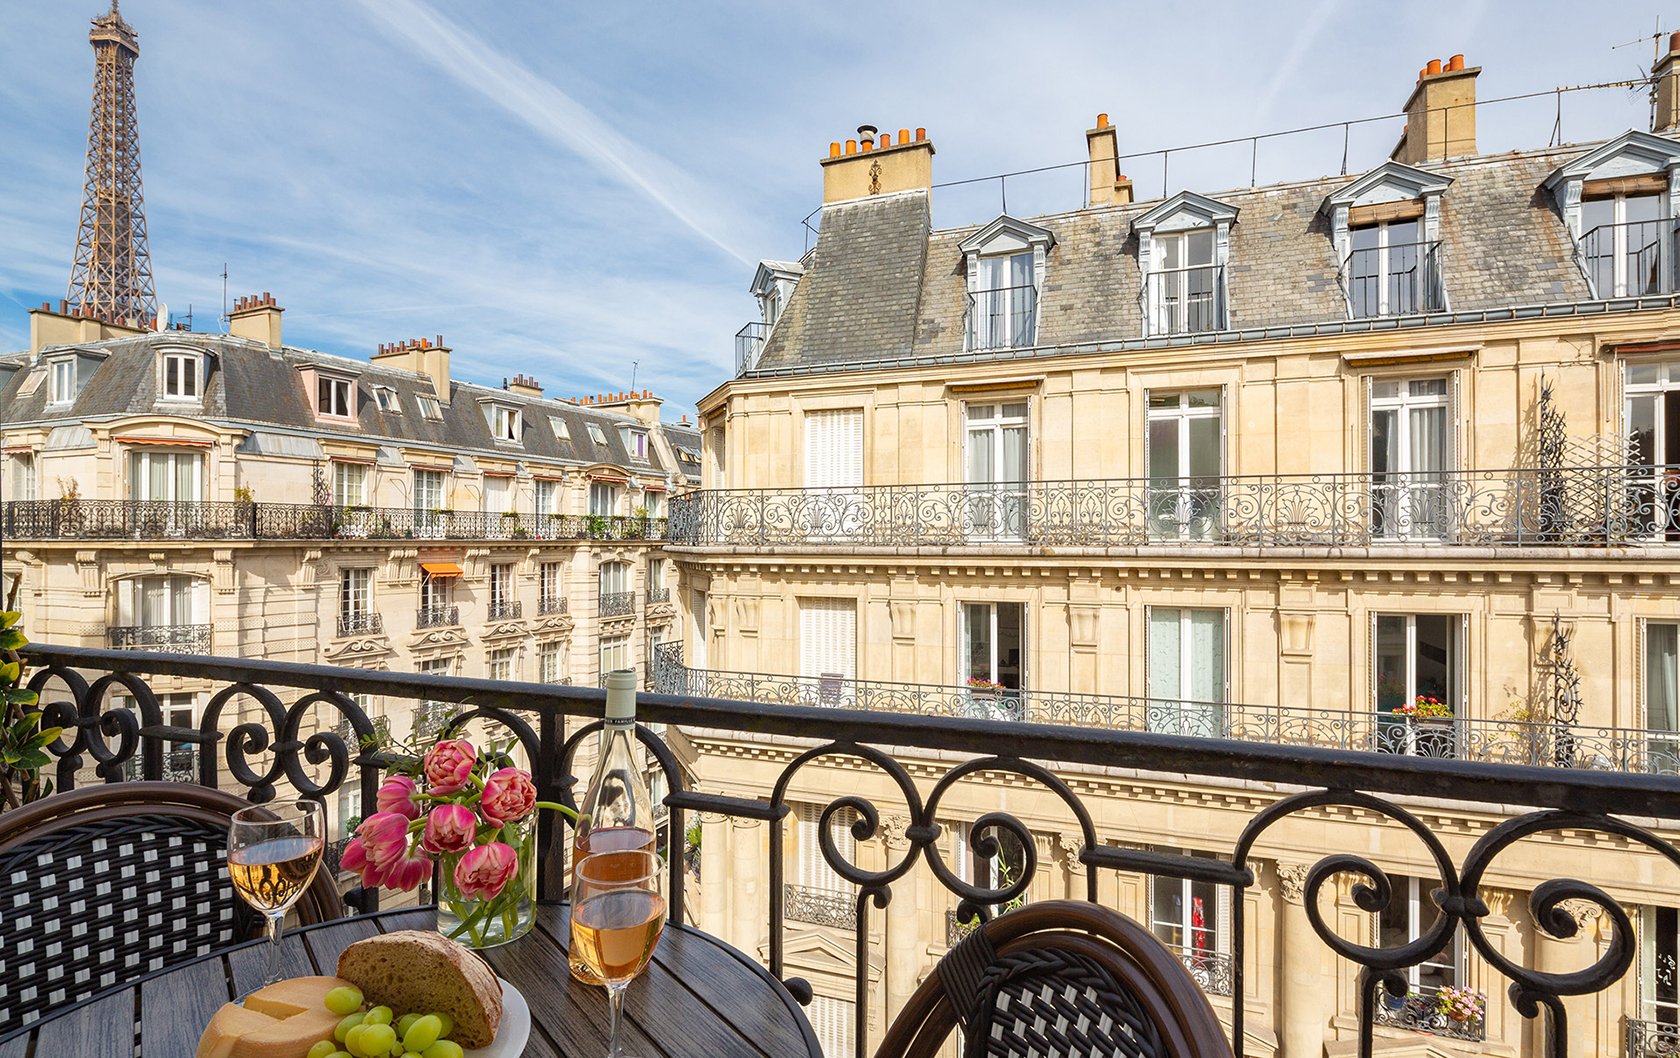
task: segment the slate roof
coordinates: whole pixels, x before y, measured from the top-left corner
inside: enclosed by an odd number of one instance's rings
[[[782,318],[766,341],[757,369],[819,368],[843,361],[912,360],[963,353],[967,282],[959,244],[983,225],[930,231],[927,193],[920,192],[825,206],[820,235]],[[1543,183],[1551,172],[1592,148],[1586,144],[1420,165],[1453,181],[1441,197],[1441,236],[1448,307],[1455,312],[1592,299],[1590,289],[1575,263],[1568,231]],[[1345,322],[1347,313],[1324,199],[1354,177],[1342,175],[1209,196],[1240,211],[1232,227],[1227,276],[1231,330]],[[1152,201],[1030,218],[1055,236],[1041,281],[1038,340],[1039,348],[1142,338],[1142,285],[1132,221],[1160,203]]]
[[[74,422],[139,414],[184,414],[182,402],[158,400],[156,362],[164,348],[189,348],[210,354],[210,364],[202,384],[203,404],[184,406],[195,417],[260,428],[276,427],[301,431],[323,439],[339,437],[377,443],[404,443],[466,451],[480,455],[579,464],[611,464],[628,470],[663,475],[670,471],[652,444],[646,461],[633,460],[624,442],[622,427],[648,428],[633,416],[453,380],[441,419],[424,418],[416,397],[434,394],[430,377],[366,361],[358,361],[291,347],[277,350],[237,337],[177,332],[111,339],[79,346],[49,347],[41,353],[44,360],[56,351],[91,350],[103,355],[72,404],[48,407],[48,386],[43,384],[24,394],[31,376],[45,369],[40,365],[14,372],[0,387],[0,421],[13,428],[30,423]],[[354,425],[317,419],[298,370],[307,366],[355,375],[358,394],[358,422]],[[500,444],[492,439],[485,400],[520,408],[524,418],[521,444]],[[376,385],[396,392],[400,413],[381,411],[372,391]],[[606,443],[595,443],[586,428],[591,421],[600,427]],[[560,439],[549,419],[565,421],[570,438]]]

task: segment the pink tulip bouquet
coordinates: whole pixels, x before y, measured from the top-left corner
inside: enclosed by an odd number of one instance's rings
[[[566,806],[540,800],[528,770],[494,764],[502,753],[481,754],[463,738],[438,741],[414,764],[398,764],[377,791],[377,811],[363,819],[341,857],[341,868],[359,873],[363,887],[385,886],[408,892],[431,878],[435,866],[439,875],[437,899],[439,931],[477,948],[509,941],[530,928],[535,889],[535,811],[544,807],[576,817]]]

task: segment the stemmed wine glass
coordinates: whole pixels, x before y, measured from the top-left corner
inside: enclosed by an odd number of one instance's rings
[[[661,856],[647,850],[631,850],[594,853],[576,860],[571,916],[572,948],[607,987],[611,1012],[608,1058],[624,1058],[620,1045],[623,998],[629,983],[646,968],[666,921],[665,871]]]
[[[227,861],[231,881],[239,895],[266,918],[269,958],[264,986],[280,980],[280,937],[285,916],[311,883],[322,859],[324,847],[324,814],[320,803],[302,798],[248,807],[233,814],[230,824]]]

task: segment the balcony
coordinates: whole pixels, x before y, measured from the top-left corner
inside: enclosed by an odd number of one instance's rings
[[[487,608],[487,615],[489,620],[516,620],[522,617],[522,601],[514,599],[497,599],[491,601]]]
[[[1364,248],[1352,251],[1343,263],[1340,275],[1347,296],[1350,319],[1413,315],[1443,311],[1445,307],[1440,265],[1442,244],[1437,241]]]
[[[183,624],[179,625],[151,625],[117,626],[107,628],[107,641],[114,650],[149,650],[202,655],[211,653],[212,626],[208,624]]]
[[[340,613],[337,620],[337,637],[342,638],[358,635],[383,634],[382,615],[377,612],[361,610]]]
[[[1627,1018],[1625,1025],[1625,1053],[1628,1058],[1672,1058],[1680,1053],[1680,1028],[1672,1022],[1656,1020]]]
[[[670,591],[668,587],[648,588],[646,595],[646,606],[651,606],[670,603]]]
[[[755,367],[769,329],[767,325],[760,321],[746,323],[735,335],[735,351],[738,377]]]
[[[539,599],[538,610],[539,616],[549,616],[568,613],[568,598],[560,595],[544,595]]]
[[[1232,928],[1229,959],[1179,952],[1210,992],[1229,991],[1229,1037],[1240,1056],[1254,1035],[1275,1038],[1291,1002],[1323,1005],[1325,1016],[1470,1039],[1458,1026],[1435,1024],[1420,998],[1391,1003],[1378,986],[1383,974],[1420,964],[1444,944],[1460,944],[1501,1010],[1507,1045],[1528,1032],[1505,996],[1502,977],[1520,982],[1529,1009],[1560,1010],[1559,984],[1576,994],[1632,992],[1621,982],[1635,945],[1628,906],[1648,894],[1647,874],[1678,862],[1670,838],[1680,822],[1680,781],[1670,775],[1588,774],[1550,766],[1496,765],[1470,759],[1422,760],[1303,744],[1286,753],[1223,738],[918,715],[911,711],[787,708],[688,694],[647,694],[637,707],[642,737],[666,779],[669,833],[685,833],[690,814],[741,828],[752,840],[702,848],[704,877],[777,894],[753,926],[772,974],[788,979],[787,792],[838,788],[828,809],[867,807],[865,835],[889,856],[847,925],[836,902],[818,901],[809,916],[833,915],[870,974],[895,962],[878,949],[886,917],[908,906],[997,908],[1052,884],[1092,901],[1119,878],[1193,878],[1221,887],[1234,910],[1253,905],[1300,917],[1299,928]],[[47,748],[65,790],[85,781],[119,780],[132,760],[147,780],[162,779],[166,747],[185,740],[200,747],[201,782],[284,797],[300,782],[327,798],[353,783],[372,806],[385,761],[355,752],[335,730],[342,715],[361,731],[372,723],[357,706],[316,692],[415,702],[428,734],[482,724],[532,762],[539,798],[564,803],[577,787],[572,746],[547,741],[599,716],[599,691],[275,662],[31,645],[23,649],[48,724],[66,732]],[[1368,948],[1309,925],[1302,908],[1339,901],[1339,915],[1369,921],[1371,886],[1414,869],[1419,861],[1441,864],[1442,893],[1431,897],[1443,922],[1427,943]],[[282,706],[250,715],[227,712],[191,732],[147,724],[136,709],[112,703],[99,676],[117,672],[148,686],[163,678],[202,681],[210,692],[259,690]],[[693,789],[683,764],[661,738],[662,725],[707,730],[712,736],[795,750],[771,768],[757,797]],[[1133,810],[1156,811],[1153,780],[1229,792],[1223,823],[1197,838],[1217,859],[1139,849]],[[1483,929],[1489,907],[1533,905],[1543,911],[1533,928],[1563,940],[1576,931],[1555,909],[1568,898],[1597,905],[1612,949],[1629,955],[1548,974],[1535,969],[1536,947],[1504,923]],[[996,891],[966,883],[946,861],[950,828],[1012,833],[1027,847],[1056,850],[1053,859],[1033,857]],[[1333,978],[1276,974],[1280,996],[1249,1008],[1252,967],[1318,963],[1327,944],[1358,981],[1348,1010],[1335,1010]],[[1405,806],[1440,797],[1499,822],[1470,834],[1440,832]],[[674,861],[667,895],[671,920],[690,920],[690,873]],[[1630,1054],[1664,1053],[1666,1027],[1628,1021]],[[539,830],[539,861],[553,863],[572,838],[560,821]],[[863,1019],[888,1016],[870,1006],[881,992],[867,979],[854,982]],[[544,901],[564,896],[564,871],[544,871],[538,879]],[[346,897],[360,911],[377,908],[381,893],[354,886]],[[1569,1022],[1574,1038],[1603,1038],[1586,1003],[1588,1023]],[[266,767],[252,772],[245,751],[254,743],[270,747]],[[1546,866],[1535,875],[1529,841],[1542,842]],[[1636,854],[1646,859],[1612,868],[1604,857]],[[1325,843],[1318,852],[1300,843],[1303,833]],[[961,782],[975,797],[947,796]],[[1349,884],[1359,907],[1337,894]],[[926,972],[920,952],[911,972]]]
[[[667,540],[692,546],[773,547],[1201,548],[1460,547],[1562,546],[1597,548],[1680,542],[1680,465],[1655,465],[1350,474],[1279,474],[1190,478],[883,485],[807,489],[701,490],[673,498]]]
[[[1439,991],[1427,986],[1413,989],[1403,996],[1391,996],[1378,988],[1374,1022],[1379,1025],[1409,1029],[1447,1038],[1475,1042],[1486,1040],[1485,1018],[1454,1018],[1442,1009]]]
[[[0,535],[15,540],[404,540],[414,539],[571,541],[659,539],[664,533],[664,519],[601,515],[516,514],[400,508],[214,501],[146,502],[62,499],[58,500],[7,500],[0,511]]]
[[[850,679],[837,676],[810,677],[686,668],[681,661],[681,643],[663,643],[653,650],[652,689],[665,694],[700,694],[767,705],[808,707],[1161,734],[1285,747],[1317,747],[1384,755],[1656,775],[1680,775],[1680,733],[1529,721],[1461,717],[1418,719],[1385,711],[1154,699],[1119,695],[1019,689],[983,693],[961,686]]]
[[[1038,289],[1032,285],[1021,285],[969,292],[965,320],[966,347],[970,350],[1029,348],[1036,344]]]
[[[636,612],[636,593],[631,592],[600,593],[598,607],[598,616],[605,618],[627,615]]]
[[[1228,330],[1227,296],[1224,265],[1199,265],[1151,272],[1144,283],[1144,304],[1149,336],[1206,333]]]
[[[1649,220],[1601,225],[1583,234],[1577,245],[1578,258],[1586,271],[1595,299],[1633,298],[1661,294],[1675,289],[1675,222],[1671,220]]]
[[[416,626],[420,629],[455,626],[460,625],[458,605],[423,605],[417,610]]]
[[[806,886],[788,884],[784,886],[783,912],[785,920],[846,930],[855,930],[857,921],[856,894]]]

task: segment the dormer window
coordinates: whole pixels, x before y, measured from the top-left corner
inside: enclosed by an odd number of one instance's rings
[[[374,386],[373,391],[378,409],[382,412],[400,414],[401,410],[400,399],[397,393],[388,387],[380,386]]]
[[[587,426],[590,436],[593,442],[598,445],[605,445],[607,441],[606,437],[600,426],[594,423],[589,423]]]
[[[322,417],[348,419],[354,417],[353,404],[353,385],[349,379],[325,375],[317,375],[317,414]]]
[[[424,418],[431,420],[438,420],[442,418],[441,404],[436,397],[428,394],[416,394],[416,400]]]
[[[1676,224],[1680,222],[1673,204],[1680,191],[1680,143],[1634,129],[1610,141],[1552,172],[1544,185],[1554,196],[1559,212],[1576,243],[1576,261],[1595,299],[1660,295],[1680,288],[1680,269],[1676,263]]]
[[[201,357],[195,353],[172,352],[162,355],[162,398],[170,400],[195,401],[200,397],[199,372]]]
[[[500,443],[518,443],[521,435],[521,413],[518,409],[495,405],[492,409],[491,425],[494,440]]]
[[[565,420],[557,417],[550,417],[549,421],[557,439],[563,441],[570,441],[569,428]]]
[[[1141,215],[1132,223],[1138,246],[1139,268],[1143,275],[1143,322],[1146,336],[1213,332],[1229,329],[1226,277],[1231,228],[1237,218],[1237,208],[1185,190]]]
[[[626,447],[632,459],[639,462],[648,462],[647,448],[648,444],[648,433],[643,430],[628,429],[623,432]]]
[[[1440,246],[1440,201],[1451,180],[1445,177],[1391,160],[1329,195],[1320,208],[1330,216],[1332,237],[1350,319],[1412,315],[1446,310],[1447,302],[1442,276]]]
[[[76,394],[76,365],[73,359],[66,358],[52,362],[49,366],[50,377],[49,404],[67,404],[74,401]]]
[[[968,295],[966,341],[968,349],[1026,348],[1037,344],[1038,298],[1047,254],[1055,240],[1049,230],[1002,215],[959,244],[959,249],[965,256]]]

